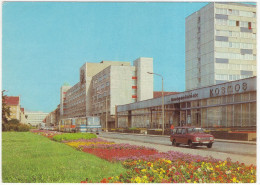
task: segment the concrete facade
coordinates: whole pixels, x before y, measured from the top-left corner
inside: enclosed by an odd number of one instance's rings
[[[27,120],[24,113],[24,108],[21,107],[20,102],[20,96],[6,96],[5,101],[6,104],[9,108],[10,112],[10,116],[7,118],[8,120],[15,119],[19,120],[20,123],[27,124]]]
[[[256,6],[252,5],[237,3],[210,3],[201,9],[186,18],[186,24],[185,41],[186,45],[185,52],[185,68],[186,90],[189,90],[193,89],[240,79],[256,76]]]
[[[25,111],[25,115],[27,119],[29,125],[30,123],[33,126],[37,126],[41,123],[42,123],[45,118],[48,114],[49,113],[39,112],[33,112]]]
[[[153,59],[141,57],[134,61],[134,65],[132,67],[130,62],[121,62],[103,61],[99,63],[85,63],[80,69],[80,81],[72,87],[66,86],[61,86],[61,105],[60,107],[61,119],[82,117],[89,116],[100,116],[103,128],[104,126],[106,118],[111,126],[114,127],[115,121],[114,122],[115,106],[129,103],[143,100],[153,98],[153,75],[150,75],[146,72],[153,72]]]
[[[146,73],[149,72],[153,72],[153,59],[151,58],[147,58],[141,57],[143,58],[138,58],[138,59],[134,61],[134,66],[139,70],[136,70],[137,84],[138,88],[137,89],[137,101],[141,101],[147,99],[149,99],[153,97],[153,75]]]

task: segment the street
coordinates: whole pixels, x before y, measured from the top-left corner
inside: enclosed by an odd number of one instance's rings
[[[215,141],[212,148],[208,148],[204,146],[198,147],[195,149],[191,149],[184,145],[177,147],[172,146],[168,136],[154,136],[134,134],[110,133],[102,132],[99,137],[119,143],[126,143],[138,145],[143,145],[149,147],[155,148],[162,152],[173,151],[177,151],[185,153],[188,153],[196,155],[207,156],[211,156],[215,158],[224,160],[230,157],[234,162],[238,161],[242,163],[249,164],[256,164],[256,145],[254,144],[235,143],[227,142],[221,142]]]

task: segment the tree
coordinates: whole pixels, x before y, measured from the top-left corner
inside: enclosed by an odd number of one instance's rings
[[[8,117],[10,117],[10,111],[11,113],[10,108],[6,103],[6,97],[8,96],[4,95],[4,91],[2,91],[2,124],[8,123]]]
[[[17,119],[12,119],[8,121],[8,124],[19,124],[21,122]]]

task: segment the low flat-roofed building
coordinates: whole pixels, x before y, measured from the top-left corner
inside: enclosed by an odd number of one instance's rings
[[[252,78],[243,79],[205,87],[170,95],[166,95],[164,98],[165,112],[165,128],[169,130],[171,123],[175,126],[186,125],[198,126],[206,128],[226,127],[233,128],[245,128],[256,129],[256,77],[250,77]],[[117,106],[117,127],[132,127],[155,128],[162,128],[162,97],[158,98]]]

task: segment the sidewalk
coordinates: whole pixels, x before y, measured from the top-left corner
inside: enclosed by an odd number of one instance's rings
[[[258,143],[255,141],[248,141],[232,140],[216,139],[214,140],[217,142],[223,142],[234,143],[249,144],[255,145]],[[105,133],[114,134],[112,133],[116,134],[129,135],[138,135],[142,136],[155,137],[161,137],[168,138],[171,136],[161,135],[154,135],[144,134],[128,133],[112,132],[107,132]]]

